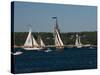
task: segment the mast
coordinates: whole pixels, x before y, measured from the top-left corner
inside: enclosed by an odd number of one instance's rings
[[[57,17],[53,17],[51,18],[55,19],[54,29],[54,33],[57,28],[58,32],[60,32],[60,30],[58,24],[58,18]]]
[[[54,25],[54,31],[55,43],[56,47],[63,47],[64,45],[61,39],[60,35],[60,31],[58,26],[57,17],[51,17],[56,20],[55,24]]]

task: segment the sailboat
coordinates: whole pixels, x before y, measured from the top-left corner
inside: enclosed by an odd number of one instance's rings
[[[55,20],[56,18],[56,24],[54,26],[54,35],[55,45],[57,49],[63,49],[64,47],[64,45],[62,41],[60,36],[60,32],[57,22],[57,17],[53,17]]]
[[[77,48],[81,48],[82,46],[82,44],[80,40],[80,36],[76,35],[76,38],[75,45]]]
[[[31,29],[30,27],[29,32],[27,38],[24,44],[24,49],[27,50],[40,50],[44,48],[41,47],[40,46],[35,39],[32,34]],[[41,39],[41,46],[45,47],[44,46],[43,41]]]
[[[38,43],[40,48],[44,50],[45,48],[46,50],[46,46],[43,41],[41,37],[40,36],[39,34],[38,37]]]

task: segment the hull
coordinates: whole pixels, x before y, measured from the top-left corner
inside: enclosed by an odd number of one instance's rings
[[[36,50],[39,51],[47,49],[45,48],[39,48],[35,47],[27,48],[28,47],[22,49],[29,50]]]
[[[78,48],[82,48],[82,46],[75,46]]]
[[[44,48],[23,48],[26,50],[38,50],[38,51]]]

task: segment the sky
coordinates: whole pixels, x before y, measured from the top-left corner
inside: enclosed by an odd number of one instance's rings
[[[95,6],[86,6],[74,5],[62,4],[58,4],[42,3],[26,2],[14,2],[14,32],[28,32],[29,30],[29,25],[33,26],[32,27],[32,32],[53,32],[53,26],[55,22],[55,20],[51,18],[57,16],[58,18],[58,24],[61,32],[74,32],[91,31],[97,31],[97,7]]]

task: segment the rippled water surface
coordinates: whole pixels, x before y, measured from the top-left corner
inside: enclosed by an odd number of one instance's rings
[[[95,48],[92,49],[88,48],[65,48],[64,51],[60,52],[55,50],[49,51],[51,52],[37,51],[27,51],[23,49],[17,48],[16,47],[14,51],[17,52],[15,51],[19,51],[24,52],[20,55],[14,55],[14,73],[22,73],[37,72],[52,71],[68,70],[72,70],[87,69],[92,69],[97,67],[97,49]]]

